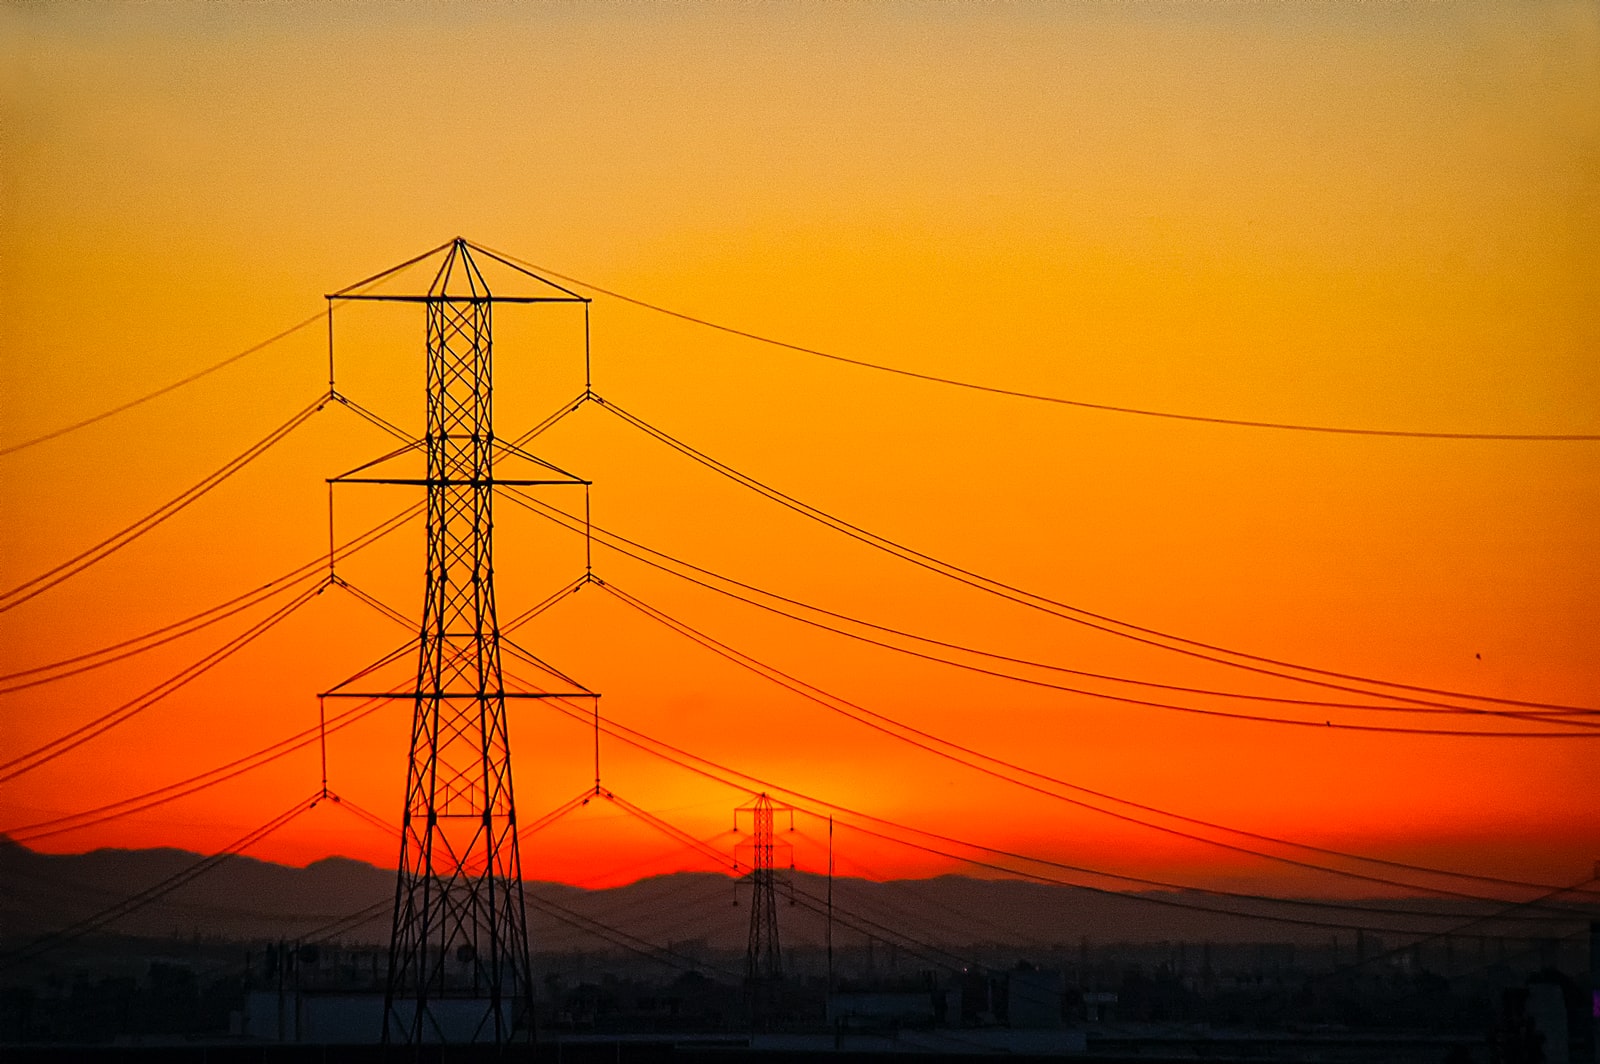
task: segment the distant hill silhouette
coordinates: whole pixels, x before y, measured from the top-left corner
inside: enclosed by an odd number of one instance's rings
[[[1333,934],[1353,942],[1353,932],[1242,919],[1185,909],[1184,904],[1230,909],[1240,903],[1199,894],[1095,894],[1055,885],[948,875],[930,879],[881,882],[847,878],[835,879],[835,942],[842,947],[861,946],[870,934],[899,935],[940,947],[1008,945],[1074,949],[1085,936],[1096,944],[1177,941],[1327,943]],[[394,872],[355,860],[332,856],[301,869],[246,857],[229,857],[204,876],[106,928],[127,935],[293,940],[368,907],[379,907],[373,920],[342,936],[344,942],[386,942]],[[748,891],[726,875],[676,872],[609,889],[590,890],[547,882],[528,883],[530,931],[538,951],[600,951],[614,948],[570,924],[587,917],[655,945],[684,944],[711,950],[743,950],[748,924]],[[42,854],[0,837],[0,948],[11,949],[43,932],[71,925],[190,867],[200,856],[176,849],[102,850],[70,855]],[[827,882],[816,875],[792,873],[793,904],[780,903],[779,920],[787,947],[821,946],[826,923],[819,911]],[[1395,924],[1396,917],[1277,905],[1274,914],[1380,927]],[[1392,898],[1366,903],[1416,913],[1461,912],[1466,902]],[[1435,920],[1426,925],[1444,930],[1451,922]]]

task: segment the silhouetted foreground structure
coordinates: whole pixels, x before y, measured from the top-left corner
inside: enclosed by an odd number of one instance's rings
[[[493,425],[493,309],[496,303],[587,303],[585,299],[540,278],[538,296],[493,295],[466,241],[452,240],[427,292],[420,296],[369,293],[370,284],[403,266],[329,296],[330,308],[336,299],[422,303],[426,313],[426,476],[422,480],[348,475],[332,482],[413,485],[427,489],[427,575],[413,692],[377,691],[378,696],[412,698],[414,710],[383,1016],[377,1019],[385,1042],[493,1042],[531,1038],[533,993],[502,665],[493,564],[493,500],[496,486],[583,483],[496,438]],[[501,479],[494,468],[503,454],[538,464],[537,479]],[[323,696],[372,697],[373,692],[337,688]],[[590,692],[563,692],[526,697],[585,697]]]

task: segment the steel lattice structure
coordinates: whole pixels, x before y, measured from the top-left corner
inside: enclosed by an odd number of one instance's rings
[[[750,804],[735,811],[735,815],[746,812],[751,818],[751,837],[740,849],[748,849],[750,870],[746,878],[751,887],[751,908],[746,960],[746,994],[753,1024],[759,1026],[771,1020],[782,979],[782,963],[777,916],[777,885],[776,856],[779,849],[790,849],[786,844],[780,847],[775,835],[775,816],[780,811],[793,811],[790,807],[777,805],[763,792]]]
[[[426,477],[421,481],[345,476],[333,481],[424,485],[427,493],[427,570],[414,691],[382,693],[415,700],[385,1001],[384,1042],[502,1042],[533,1037],[533,990],[494,582],[493,495],[497,484],[585,483],[542,462],[541,469],[561,479],[512,480],[495,477],[496,461],[509,455],[532,457],[496,439],[493,428],[493,307],[496,302],[583,302],[582,298],[548,283],[557,295],[493,296],[466,241],[452,241],[425,297],[337,293],[333,298],[421,302],[425,306],[427,341]],[[541,697],[590,696],[590,691],[547,693]],[[327,694],[358,698],[366,693],[335,689]]]

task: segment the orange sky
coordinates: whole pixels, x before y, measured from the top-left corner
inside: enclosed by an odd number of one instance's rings
[[[1542,3],[1503,13],[1496,4],[535,7],[5,7],[0,89],[0,447],[55,429],[192,372],[320,310],[321,296],[458,234],[688,313],[857,358],[1095,402],[1243,418],[1430,430],[1600,432],[1600,23],[1591,4]],[[718,334],[601,297],[593,306],[595,388],[635,413],[798,497],[932,554],[1099,612],[1221,645],[1363,675],[1521,699],[1600,705],[1600,444],[1367,439],[1206,426],[1047,406],[879,375]],[[622,588],[819,686],[954,741],[1096,789],[1194,816],[1336,848],[1550,882],[1577,879],[1600,853],[1591,743],[1341,734],[1189,717],[1004,684],[807,631],[600,551],[596,571]],[[523,643],[605,693],[606,716],[753,775],[887,818],[1079,864],[1201,883],[1333,890],[1339,885],[1123,824],[974,774],[764,685],[589,588],[524,630]],[[921,573],[744,493],[590,407],[541,441],[541,455],[593,479],[597,522],[686,559],[818,605],[963,644],[1161,682],[1269,691],[1249,677],[1092,634]],[[0,618],[5,672],[95,649],[212,605],[315,556],[326,544],[325,478],[389,449],[387,439],[343,410],[328,410],[246,472],[123,553]],[[260,437],[323,388],[324,339],[313,328],[175,394],[0,461],[0,586],[27,580],[154,507]],[[315,693],[405,640],[404,631],[333,591],[214,673],[131,722],[0,790],[0,830],[130,796],[242,755],[316,721]],[[314,750],[159,810],[38,843],[45,848],[225,845],[318,784]],[[5,761],[139,693],[242,627],[241,618],[125,663],[3,698]],[[498,427],[513,436],[582,387],[580,320],[569,310],[504,310],[497,319]],[[340,311],[341,389],[412,430],[421,429],[421,315],[412,307]],[[698,860],[609,811],[583,810],[531,845],[529,876],[609,883]],[[738,793],[608,741],[606,784],[724,849]],[[547,709],[512,708],[520,807],[526,821],[591,779],[589,736]],[[503,618],[582,572],[581,543],[502,503],[496,542]],[[400,705],[330,739],[331,786],[385,816],[400,806],[407,708]],[[299,863],[333,851],[388,862],[394,845],[353,818],[318,810],[252,852]],[[414,615],[421,597],[422,533],[414,526],[340,569],[353,582]],[[350,489],[339,497],[340,535],[353,535],[409,501],[402,488]],[[887,876],[951,870],[948,862],[841,835],[857,863]],[[802,819],[801,863],[817,861],[822,828]]]

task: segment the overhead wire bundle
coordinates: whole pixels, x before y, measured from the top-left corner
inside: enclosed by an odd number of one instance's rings
[[[1410,927],[1309,918],[1249,909],[1226,908],[1196,900],[1195,896],[1232,899],[1246,903],[1354,911],[1373,916],[1385,915],[1385,908],[1311,899],[1286,899],[1163,882],[1159,891],[1120,891],[1062,877],[1060,871],[1154,885],[1155,881],[1013,852],[894,821],[768,780],[688,751],[613,720],[602,721],[600,729],[617,740],[692,773],[744,793],[764,792],[785,797],[797,810],[824,821],[836,813],[835,822],[871,837],[978,869],[1134,902],[1245,920],[1336,930],[1413,934],[1415,919],[1482,919],[1483,915],[1448,911],[1433,913],[1389,910],[1387,914],[1412,921]],[[1586,883],[1566,888],[1540,887],[1541,896],[1529,901],[1510,902],[1511,906],[1540,909],[1544,923],[1590,920],[1593,909],[1554,907],[1548,899],[1570,894],[1587,896]],[[1504,909],[1507,900],[1396,883],[1409,889],[1448,895]],[[549,707],[589,727],[589,717],[579,708],[551,700]]]
[[[40,574],[0,593],[0,612],[11,610],[91,567],[138,539],[192,505],[270,449],[323,408],[327,400],[325,394],[303,407],[289,419],[203,479],[147,514],[86,550]]]
[[[5,762],[0,762],[0,783],[8,782],[22,775],[35,770],[131,719],[194,681],[269,631],[319,595],[326,585],[319,583],[300,592],[265,618],[256,622],[243,633],[233,637],[184,668],[144,692],[96,718]]]
[[[1303,699],[1169,684],[1084,670],[991,652],[925,636],[843,614],[770,591],[682,559],[609,530],[511,487],[501,492],[512,501],[577,534],[588,536],[611,550],[696,585],[788,619],[889,650],[995,678],[1074,695],[1133,706],[1251,722],[1335,730],[1473,738],[1512,739],[1600,738],[1600,718],[1600,710],[1574,706],[1535,711],[1502,710],[1353,689],[1375,698],[1398,698],[1402,705]],[[1452,729],[1435,726],[1392,725],[1282,717],[1157,700],[1075,686],[954,659],[947,654],[898,644],[823,620],[818,616],[927,646],[1034,669],[1180,693],[1325,710],[1347,710],[1389,713],[1449,714],[1565,725],[1567,730]]]
[[[1316,686],[1422,706],[1438,706],[1443,699],[1560,713],[1599,714],[1596,708],[1499,697],[1388,680],[1307,665],[1233,649],[1136,624],[1023,589],[915,549],[815,507],[739,471],[597,396],[595,401],[633,427],[726,478],[835,531],[936,574],[1015,603],[1123,639],[1240,670]]]

